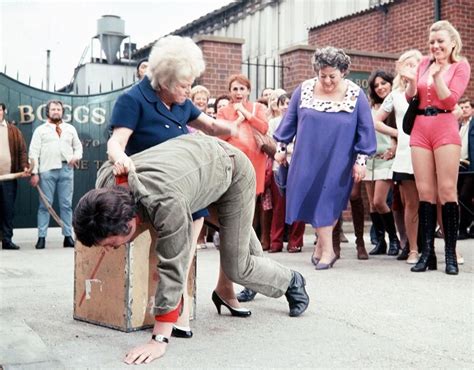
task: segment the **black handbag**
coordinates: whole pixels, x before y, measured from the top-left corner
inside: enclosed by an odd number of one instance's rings
[[[403,118],[403,131],[408,135],[410,135],[413,128],[419,105],[419,100],[417,96],[414,96],[409,103],[409,105],[407,110]]]

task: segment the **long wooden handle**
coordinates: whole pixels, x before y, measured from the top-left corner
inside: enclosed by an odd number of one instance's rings
[[[13,180],[23,177],[24,177],[25,173],[26,172],[19,172],[17,173],[12,173],[8,174],[0,175],[0,181],[4,181]]]
[[[40,187],[39,185],[35,187],[37,189],[41,200],[47,209],[50,214],[58,224],[62,229],[63,227],[63,222],[49,203],[44,193]]]
[[[8,174],[0,175],[0,181],[4,181],[13,180],[20,178],[25,177],[29,176],[31,174],[29,172],[21,171],[23,172],[12,173]],[[35,163],[34,159],[30,158],[30,169],[33,169],[35,165]]]

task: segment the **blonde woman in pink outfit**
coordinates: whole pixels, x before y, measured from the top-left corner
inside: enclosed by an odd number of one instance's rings
[[[410,139],[411,152],[414,172],[420,201],[419,216],[422,250],[422,254],[418,262],[410,271],[417,272],[438,269],[434,247],[434,236],[436,224],[436,204],[438,199],[441,204],[442,212],[442,221],[444,228],[446,273],[454,275],[459,273],[456,258],[456,245],[459,222],[459,210],[456,185],[458,176],[461,144],[457,119],[452,112],[466,89],[470,79],[470,65],[460,54],[462,46],[461,38],[457,30],[447,21],[438,21],[431,26],[429,34],[429,44],[430,56],[423,58],[417,69],[407,66],[399,72],[408,82],[406,93],[407,100],[417,96],[419,100],[419,106]]]

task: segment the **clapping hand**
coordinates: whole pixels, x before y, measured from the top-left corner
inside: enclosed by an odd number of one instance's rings
[[[411,81],[415,81],[416,77],[416,67],[407,65],[401,67],[399,71],[400,76],[405,79]]]

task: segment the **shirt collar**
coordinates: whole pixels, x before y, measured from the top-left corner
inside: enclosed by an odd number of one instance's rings
[[[7,125],[7,123],[5,119],[2,121],[0,121],[0,125],[6,127]]]
[[[150,81],[146,75],[139,84],[138,86],[146,100],[150,102],[151,103],[156,103],[158,100],[158,96],[157,98],[156,92],[151,85]]]
[[[56,124],[51,122],[49,120],[47,121],[46,122],[53,127],[56,127]],[[59,125],[63,124],[63,122],[62,120],[59,124]]]

